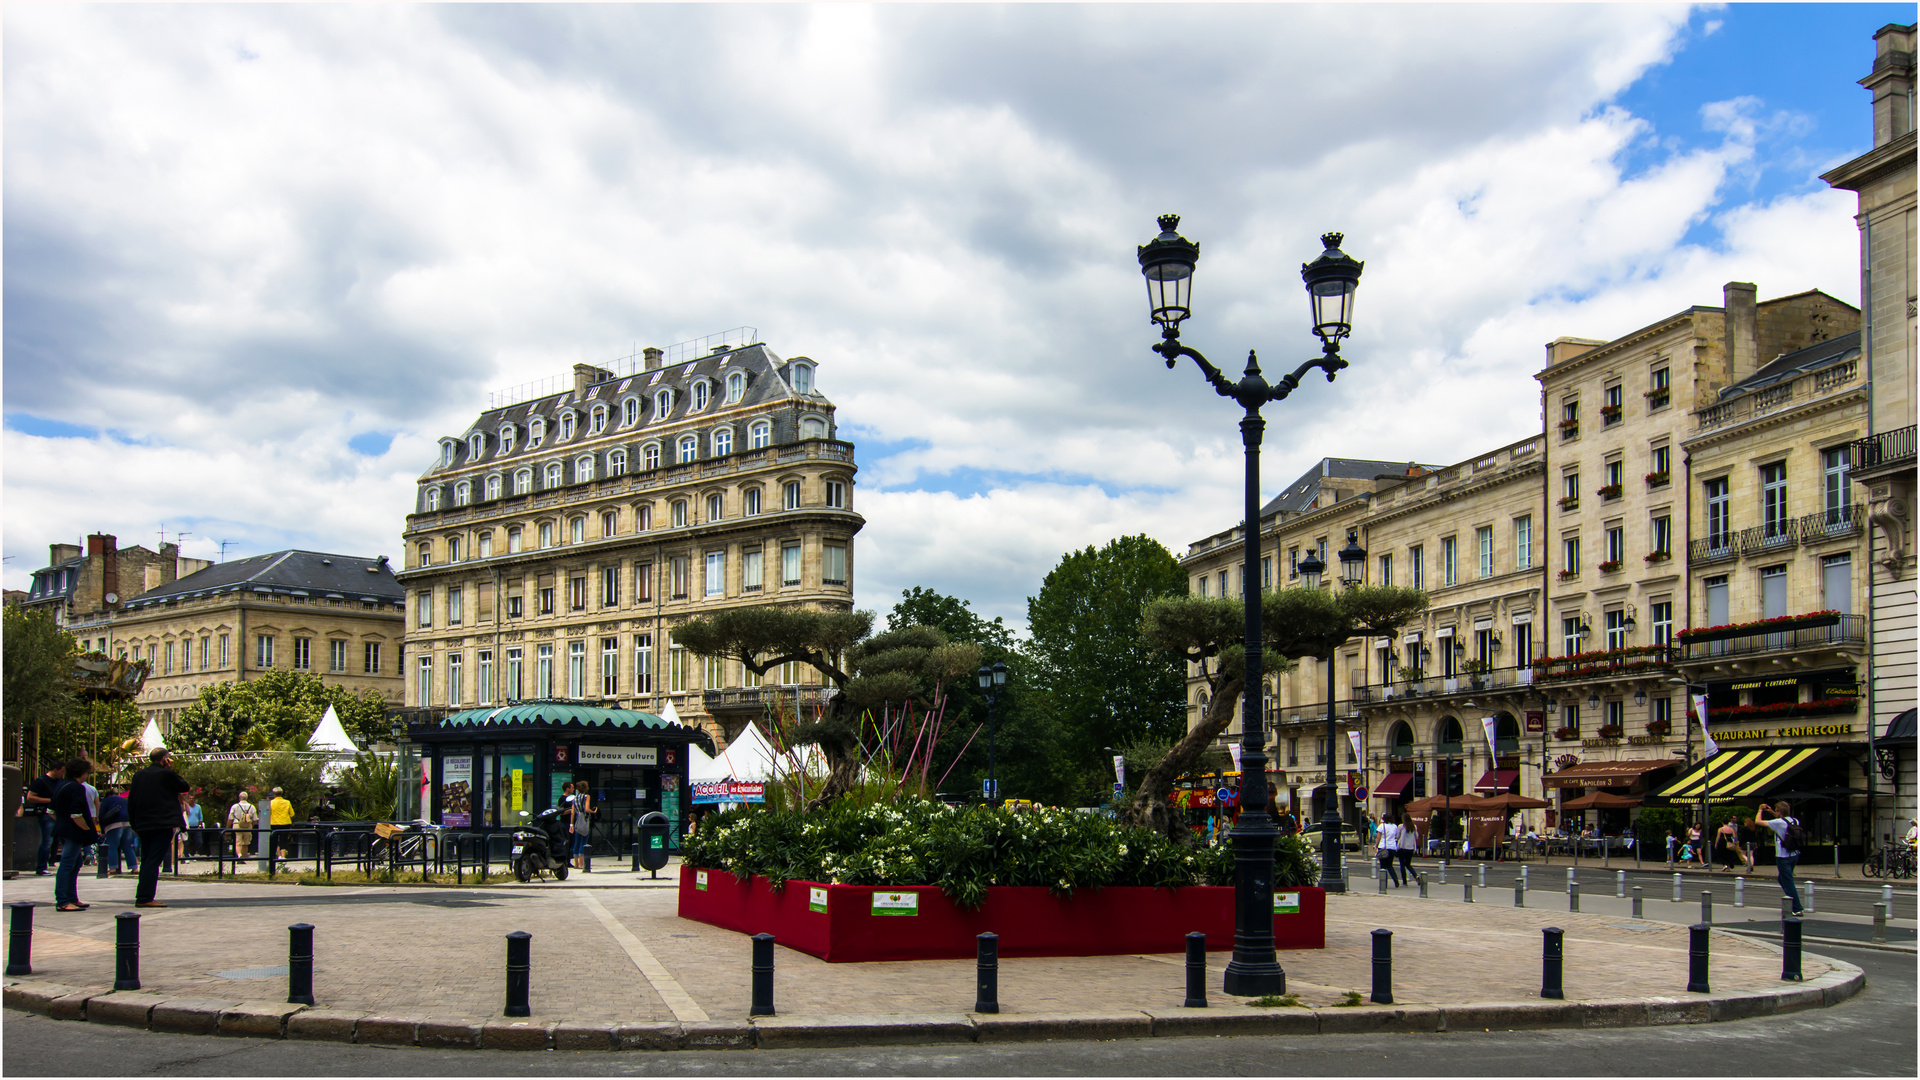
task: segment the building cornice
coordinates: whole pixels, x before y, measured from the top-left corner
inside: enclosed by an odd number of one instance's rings
[[[1914,170],[1917,132],[1911,129],[1904,134],[1821,175],[1821,179],[1833,187],[1857,192],[1903,169]]]
[[[1709,431],[1686,437],[1681,440],[1681,446],[1688,453],[1745,437],[1767,429],[1810,418],[1818,413],[1866,401],[1866,386],[1862,383],[1822,398],[1806,401],[1790,407],[1722,426]]]
[[[1694,329],[1694,321],[1700,314],[1723,314],[1724,308],[1696,305],[1683,311],[1608,342],[1601,346],[1538,372],[1534,377],[1544,385],[1551,379],[1556,379],[1571,372],[1620,355],[1655,338],[1669,334],[1678,329]]]

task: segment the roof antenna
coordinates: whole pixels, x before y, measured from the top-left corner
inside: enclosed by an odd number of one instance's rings
[[[227,540],[219,540],[219,561],[224,562],[227,548],[237,542]]]

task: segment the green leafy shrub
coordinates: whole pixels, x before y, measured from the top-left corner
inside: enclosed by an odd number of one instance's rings
[[[1231,885],[1235,871],[1230,845],[1193,849],[1175,844],[1151,829],[1124,826],[1104,816],[1057,809],[953,808],[938,802],[908,801],[862,806],[845,800],[806,814],[767,809],[740,809],[716,815],[684,842],[683,854],[688,865],[723,870],[738,878],[763,876],[778,890],[790,879],[852,885],[937,886],[963,910],[980,907],[990,886],[1043,886],[1062,896],[1077,889],[1116,886],[1174,887],[1201,884]],[[1287,838],[1276,849],[1276,886],[1297,887],[1317,881],[1317,867],[1297,839]]]

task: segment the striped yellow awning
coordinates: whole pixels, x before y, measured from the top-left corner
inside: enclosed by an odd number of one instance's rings
[[[1696,765],[1653,796],[1657,799],[1685,802],[1699,800],[1705,793],[1713,802],[1763,796],[1780,787],[1791,777],[1831,751],[1829,747],[1782,747],[1722,751]]]

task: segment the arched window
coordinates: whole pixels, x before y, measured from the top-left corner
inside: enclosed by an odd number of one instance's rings
[[[691,411],[699,411],[705,409],[709,403],[710,395],[710,384],[704,380],[695,383],[692,388],[693,401]]]
[[[707,495],[706,504],[706,517],[708,521],[720,521],[723,517],[724,501],[721,493]]]
[[[684,500],[675,500],[671,505],[671,528],[686,528],[688,517],[688,503]]]
[[[610,451],[608,458],[608,475],[613,476],[624,474],[627,469],[627,452],[623,450]]]
[[[451,440],[442,440],[441,445],[442,451],[440,465],[443,467],[449,466],[453,463],[455,451],[455,443]]]
[[[543,521],[538,524],[539,538],[539,546],[543,549],[552,547],[554,543],[554,523],[550,521]]]
[[[726,404],[735,404],[741,401],[744,395],[746,377],[743,372],[735,372],[728,375],[726,382]]]
[[[649,531],[651,527],[651,504],[641,504],[636,507],[636,531]]]
[[[1396,759],[1407,759],[1413,757],[1414,739],[1411,727],[1404,722],[1396,722],[1390,730],[1388,736],[1389,756]]]
[[[544,418],[536,417],[530,422],[530,435],[529,448],[538,448],[544,440],[545,430]]]
[[[803,363],[796,363],[791,365],[790,379],[794,392],[805,395],[812,393],[812,381],[813,371],[810,365]]]
[[[575,460],[575,476],[576,482],[591,481],[594,477],[594,458],[590,455],[583,455]]]
[[[462,481],[455,486],[454,495],[454,506],[467,506],[471,500],[471,484],[467,481]]]
[[[601,536],[610,537],[616,535],[617,529],[617,512],[613,510],[606,510],[601,513]]]
[[[644,469],[650,471],[658,469],[661,463],[661,446],[657,443],[649,443],[643,449],[643,457]]]
[[[507,536],[507,550],[509,554],[522,552],[523,542],[523,533],[521,528],[517,526],[508,527]]]
[[[545,487],[549,489],[560,487],[563,483],[563,466],[557,462],[546,465],[545,480]]]
[[[760,487],[749,487],[742,491],[743,516],[755,516],[761,513],[761,507],[762,493]]]
[[[571,412],[564,412],[560,418],[560,432],[559,436],[562,441],[573,438],[575,430],[575,415]]]
[[[487,476],[485,483],[485,497],[489,500],[498,500],[501,496],[501,477],[497,475]]]
[[[732,453],[732,429],[723,428],[715,431],[712,436],[713,456],[719,457]]]
[[[427,489],[425,496],[425,509],[429,512],[434,512],[439,509],[440,493],[438,487],[432,487]]]
[[[749,449],[761,449],[767,447],[771,440],[771,424],[762,420],[750,426],[748,443]]]
[[[569,523],[569,542],[577,544],[586,542],[586,518],[582,516],[574,516]]]
[[[663,389],[656,392],[654,399],[654,416],[656,420],[664,419],[670,414],[673,404],[673,392],[669,389]]]
[[[802,420],[801,427],[801,438],[806,439],[825,438],[827,434],[827,426],[822,419],[815,417],[807,417]]]
[[[678,462],[683,463],[694,462],[697,458],[697,437],[689,435],[680,439],[678,446]]]
[[[470,461],[479,459],[484,451],[484,435],[480,433],[473,433],[468,439],[468,456]]]
[[[531,493],[532,487],[532,471],[527,469],[523,469],[516,472],[514,479],[514,494],[518,495]]]
[[[1519,729],[1517,721],[1511,714],[1503,712],[1496,717],[1496,748],[1498,753],[1504,755],[1517,754],[1519,749]]]
[[[633,426],[639,422],[639,402],[637,398],[629,397],[622,401],[622,420],[623,426]]]
[[[1463,728],[1457,718],[1449,716],[1442,719],[1439,724],[1437,738],[1437,753],[1444,755],[1448,754],[1457,755],[1463,753]]]
[[[459,563],[461,556],[461,538],[457,536],[448,536],[446,540],[447,562],[452,563]]]
[[[789,510],[801,508],[801,485],[799,481],[788,481],[783,484],[783,498],[784,508]]]
[[[499,430],[500,453],[503,455],[509,453],[513,450],[515,441],[515,427],[511,424],[503,424]]]
[[[589,428],[588,434],[597,434],[606,428],[607,410],[604,405],[595,405],[590,412]]]

